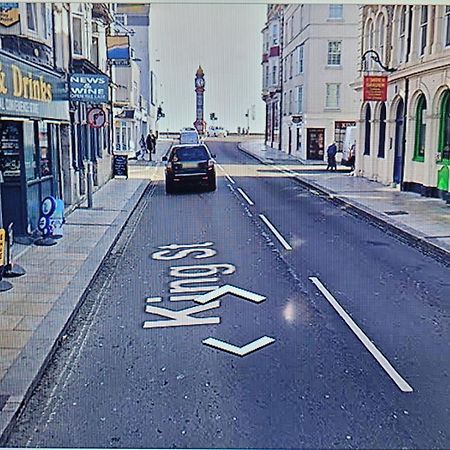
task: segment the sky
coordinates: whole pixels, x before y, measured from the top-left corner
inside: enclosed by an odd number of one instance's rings
[[[265,113],[264,104],[261,98],[262,78],[261,58],[262,54],[262,37],[261,32],[266,20],[266,5],[236,4],[151,4],[151,33],[153,68],[158,78],[158,101],[163,103],[163,110],[166,115],[159,123],[159,130],[179,131],[182,127],[192,126],[195,119],[195,102],[194,79],[197,68],[201,65],[205,73],[205,92],[204,96],[205,110],[204,118],[210,125],[209,114],[214,112],[218,118],[216,124],[234,132],[240,127],[247,126],[246,111],[254,106],[254,121],[250,112],[250,132],[264,132]]]

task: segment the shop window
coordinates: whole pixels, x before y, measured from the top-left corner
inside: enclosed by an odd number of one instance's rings
[[[424,161],[425,151],[426,124],[425,117],[425,113],[427,106],[425,96],[422,94],[419,98],[417,103],[416,114],[415,140],[414,155],[414,161]]]
[[[37,32],[37,26],[36,7],[37,5],[33,3],[28,3],[26,4],[27,16],[27,26],[29,30]]]
[[[22,132],[20,123],[16,122],[0,121],[0,169],[4,177],[20,177],[21,169],[20,153],[22,144],[21,141],[21,136]],[[32,164],[30,164],[31,171],[33,169]]]
[[[444,95],[441,103],[440,114],[439,141],[438,151],[440,154],[441,160],[446,162],[450,162],[450,91],[447,91]]]
[[[384,158],[385,156],[385,148],[386,126],[386,107],[384,103],[385,102],[383,102],[380,108],[379,130],[378,151],[378,157],[380,158]]]
[[[41,177],[43,177],[52,175],[52,168],[51,149],[49,143],[49,139],[48,124],[42,121],[38,121],[38,150],[39,172]]]
[[[370,105],[366,105],[365,120],[365,129],[364,150],[364,155],[370,155],[370,151],[371,131],[371,109]]]

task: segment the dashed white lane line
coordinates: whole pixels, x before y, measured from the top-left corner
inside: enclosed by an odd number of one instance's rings
[[[258,214],[261,219],[267,226],[272,232],[275,236],[280,242],[286,250],[292,250],[292,248],[290,245],[278,231],[274,226],[267,218],[264,214]]]
[[[248,196],[241,188],[237,188],[237,189],[245,200],[246,200],[249,205],[252,206],[254,205],[254,203]]]
[[[225,174],[225,177],[233,184],[235,184],[235,181],[227,174]]]
[[[396,384],[402,392],[413,392],[413,388],[403,379],[390,363],[358,326],[344,310],[333,296],[326,288],[317,277],[308,277],[311,281],[320,291],[361,342],[377,361],[389,376]]]

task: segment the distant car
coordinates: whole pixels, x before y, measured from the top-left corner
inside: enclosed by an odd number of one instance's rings
[[[178,185],[199,185],[206,186],[209,192],[216,190],[216,179],[214,155],[211,154],[208,148],[205,144],[200,144],[196,145],[174,145],[162,159],[166,164],[165,173],[166,193],[173,193]]]
[[[207,135],[210,137],[227,137],[227,132],[223,127],[215,126],[210,126],[207,131]]]
[[[180,132],[180,136],[179,140],[180,144],[196,144],[200,143],[200,138],[198,132],[195,130],[183,130]]]

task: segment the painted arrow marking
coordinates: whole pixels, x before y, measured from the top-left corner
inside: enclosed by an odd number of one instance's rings
[[[219,298],[227,294],[232,294],[235,296],[251,301],[255,303],[260,303],[266,299],[266,297],[237,287],[232,285],[224,285],[214,290],[202,295],[198,296],[195,300],[197,302],[203,304]]]
[[[241,347],[236,346],[219,340],[211,337],[206,339],[202,341],[205,345],[236,355],[242,357],[247,355],[274,342],[276,340],[268,336],[264,336],[256,340]]]

